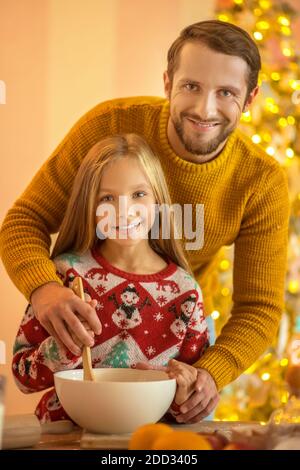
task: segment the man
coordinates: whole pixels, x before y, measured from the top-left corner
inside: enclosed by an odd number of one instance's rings
[[[107,135],[126,132],[134,132],[143,136],[159,156],[167,179],[173,203],[186,204],[203,204],[205,212],[204,226],[205,240],[202,248],[188,253],[194,274],[203,290],[206,312],[211,314],[210,301],[212,287],[209,282],[218,250],[224,245],[235,244],[233,308],[231,317],[215,343],[193,367],[186,365],[180,373],[192,376],[193,389],[190,397],[180,409],[178,421],[195,422],[209,414],[217,403],[219,390],[233,380],[253,363],[272,341],[277,329],[283,305],[283,290],[286,260],[288,209],[288,192],[284,174],[277,162],[262,151],[236,129],[242,113],[247,110],[258,92],[257,81],[260,64],[260,56],[256,45],[245,31],[233,25],[217,21],[205,21],[186,27],[170,48],[168,54],[168,68],[164,75],[166,99],[150,97],[127,98],[105,102],[95,107],[80,120],[37,174],[27,189],[8,213],[4,221],[1,234],[1,247],[2,259],[11,278],[32,304],[35,314],[46,329],[74,352],[78,352],[67,328],[86,344],[91,340],[74,313],[79,313],[97,334],[101,329],[94,309],[77,298],[70,289],[61,286],[61,282],[49,257],[50,234],[58,231],[75,175],[82,160],[94,143]],[[178,367],[175,360],[170,367]]]

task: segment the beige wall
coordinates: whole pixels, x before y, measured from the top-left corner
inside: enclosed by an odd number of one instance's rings
[[[0,79],[6,83],[6,104],[0,104],[0,133],[1,177],[0,220],[31,179],[33,175],[79,116],[100,101],[120,96],[137,95],[163,95],[162,75],[165,65],[167,48],[185,25],[203,19],[212,18],[214,0],[203,2],[194,0],[0,0]],[[0,339],[5,342],[7,352],[6,365],[0,365],[0,373],[4,373],[8,380],[6,407],[8,414],[31,412],[40,395],[24,395],[15,387],[10,370],[12,344],[26,303],[9,278],[1,264],[0,292],[1,296]]]

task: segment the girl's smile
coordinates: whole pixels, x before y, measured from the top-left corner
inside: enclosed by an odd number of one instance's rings
[[[130,232],[138,230],[142,222],[142,219],[138,219],[131,222],[126,225],[113,226],[112,229],[118,232]]]

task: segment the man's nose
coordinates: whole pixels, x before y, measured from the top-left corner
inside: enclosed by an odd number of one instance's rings
[[[215,95],[213,92],[208,92],[206,93],[202,93],[197,99],[195,110],[196,114],[198,115],[200,119],[204,120],[208,120],[216,116],[217,106]]]

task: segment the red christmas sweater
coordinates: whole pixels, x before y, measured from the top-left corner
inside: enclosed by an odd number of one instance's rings
[[[65,286],[71,287],[75,276],[82,276],[86,300],[97,299],[96,311],[102,324],[102,333],[95,337],[95,343],[91,351],[93,367],[133,367],[138,362],[147,362],[154,365],[166,365],[171,358],[191,364],[196,362],[208,346],[208,331],[203,312],[202,294],[198,284],[186,271],[172,262],[160,272],[148,275],[142,275],[127,273],[113,266],[95,251],[89,251],[82,255],[67,253],[59,256],[54,260],[58,274],[63,280]],[[35,317],[30,303],[26,310],[15,340],[12,369],[18,387],[25,393],[30,393],[53,387],[54,381],[53,374],[58,371],[82,368],[82,358],[74,355],[50,336]],[[59,401],[53,388],[42,397],[35,411],[39,419],[44,422],[68,418]]]

